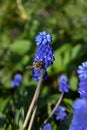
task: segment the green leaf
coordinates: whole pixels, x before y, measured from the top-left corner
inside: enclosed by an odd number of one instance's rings
[[[70,99],[66,98],[64,98],[64,103],[69,105],[72,106],[72,102],[74,102]]]
[[[31,45],[29,41],[27,40],[18,40],[16,41],[10,45],[10,50],[15,53],[18,54],[23,55],[29,51],[31,47]]]
[[[10,124],[7,130],[12,130],[12,126]]]
[[[59,94],[56,94],[49,96],[48,101],[49,102],[52,104],[56,102],[59,98]]]
[[[0,111],[1,113],[4,109],[9,99],[10,98],[4,98],[6,99],[0,98],[0,103],[1,101],[0,107]]]
[[[79,54],[80,51],[82,47],[81,44],[79,44],[75,46],[72,50],[72,52],[71,59],[75,59]]]
[[[23,65],[26,65],[30,59],[30,56],[26,55],[25,55],[21,61],[22,66]]]
[[[76,91],[78,86],[78,82],[77,77],[73,76],[70,78],[70,83],[69,81],[70,85],[70,89],[74,91]]]
[[[66,65],[70,62],[70,54],[71,44],[69,43],[67,43],[65,44],[59,48],[55,51],[55,60],[53,65],[55,68],[56,73],[58,71],[59,72],[65,70]]]
[[[18,111],[17,111],[15,119],[16,125],[20,126],[18,127],[21,128],[22,128],[24,119],[24,109],[22,108]]]
[[[0,128],[3,127],[5,126],[6,122],[6,121],[2,113],[0,113]],[[0,129],[0,130],[1,130],[2,129]]]

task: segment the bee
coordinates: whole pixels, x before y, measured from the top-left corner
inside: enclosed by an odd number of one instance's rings
[[[43,68],[43,61],[42,60],[38,62],[36,61],[34,61],[32,66],[26,66],[25,69],[39,69]]]

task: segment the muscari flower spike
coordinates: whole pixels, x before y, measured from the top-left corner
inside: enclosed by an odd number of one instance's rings
[[[45,31],[42,31],[44,32],[40,32],[35,38],[35,41],[37,45],[37,46],[44,45],[48,43],[51,43],[52,41],[52,36],[50,35],[51,34]]]
[[[47,44],[46,45],[42,45],[37,48],[36,53],[34,57],[33,61],[38,62],[43,61],[43,67],[46,68],[47,68],[52,65],[54,60],[55,60],[54,55],[53,49],[52,49],[51,45]]]
[[[44,125],[42,130],[52,130],[52,128],[50,124],[51,123],[48,123]]]
[[[46,68],[47,68],[52,65],[54,60],[55,60],[54,55],[54,54],[51,44],[48,44],[52,41],[52,37],[51,40],[42,40],[45,39],[43,38],[48,39],[48,37],[51,37],[50,34],[44,31],[45,32],[40,32],[40,39],[39,38],[39,34],[35,37],[38,37],[38,43],[39,41],[40,40],[40,44],[38,44],[38,47],[35,54],[33,61],[33,63],[38,63],[42,62],[43,63],[41,68],[41,65],[40,68],[34,68],[32,72],[32,74],[34,81],[39,81],[41,74],[42,69],[44,69],[45,71],[43,78],[43,80],[46,80],[47,79],[47,75],[48,75],[46,71]]]
[[[81,80],[80,81],[78,90],[78,94],[79,93],[81,98],[83,98],[87,99],[87,79],[83,79]]]
[[[68,78],[64,75],[60,75],[62,76],[59,78],[59,90],[60,92],[64,92],[68,93],[69,91],[70,86],[69,86],[67,82],[68,82]]]
[[[22,75],[21,74],[17,74],[14,76],[14,80],[20,82],[22,81]]]
[[[77,72],[79,76],[80,80],[79,84],[78,93],[79,93],[81,98],[83,98],[87,99],[87,62],[83,62],[82,65],[79,66]]]
[[[66,115],[66,111],[65,107],[61,106],[59,106],[55,112],[56,121],[57,120],[63,121],[65,119]]]
[[[87,61],[86,61],[82,63],[83,64],[79,66],[77,72],[78,74],[80,79],[87,79]]]
[[[22,75],[20,74],[15,74],[14,78],[11,83],[11,87],[14,88],[15,87],[19,87],[22,81]]]
[[[82,99],[78,99],[74,102],[73,106],[74,112],[72,122],[70,127],[69,130],[87,130],[87,101],[81,98]]]

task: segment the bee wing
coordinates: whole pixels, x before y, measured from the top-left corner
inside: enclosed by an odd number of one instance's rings
[[[31,66],[26,66],[25,69],[27,70],[31,70],[35,67]]]

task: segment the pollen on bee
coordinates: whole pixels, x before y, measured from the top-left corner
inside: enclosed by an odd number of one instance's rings
[[[40,62],[34,61],[33,64],[33,68],[34,68],[38,69],[43,68],[43,61],[38,61]]]

